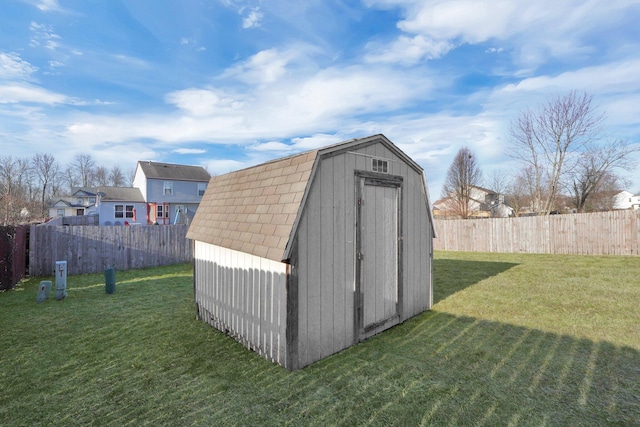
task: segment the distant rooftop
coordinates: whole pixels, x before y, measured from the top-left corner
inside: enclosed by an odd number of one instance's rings
[[[210,178],[209,173],[202,166],[195,166],[175,164],[154,162],[150,161],[139,161],[138,163],[148,180],[149,179],[162,179],[184,181],[199,181],[208,182]]]

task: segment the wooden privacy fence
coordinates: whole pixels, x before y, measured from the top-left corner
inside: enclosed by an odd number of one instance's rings
[[[21,225],[19,226],[4,226],[0,227],[0,291],[11,289],[26,275],[27,265],[27,258],[26,254],[28,246],[29,234],[29,225]]]
[[[500,218],[469,220],[435,220],[435,226],[437,237],[434,241],[434,249],[439,250],[516,253],[582,254],[587,255],[639,255],[640,245],[640,211],[626,210],[607,212],[511,218]]]
[[[67,261],[67,270],[70,275],[102,272],[107,268],[118,270],[127,270],[173,264],[192,261],[193,251],[191,241],[186,239],[187,225],[168,225],[159,226],[32,226],[30,235],[29,272],[31,276],[48,276],[54,274],[56,261]]]
[[[40,226],[61,226],[63,225],[67,226],[76,225],[95,226],[99,225],[99,215],[80,215],[76,216],[69,216],[57,217],[50,220]]]

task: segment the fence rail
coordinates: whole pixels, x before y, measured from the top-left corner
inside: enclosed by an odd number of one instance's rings
[[[510,218],[502,218],[467,220],[435,220],[435,226],[437,237],[434,241],[434,249],[439,250],[518,253],[578,254],[591,255],[639,255],[640,247],[640,211],[627,210],[619,211],[579,214]]]
[[[103,272],[106,268],[113,268],[117,270],[129,270],[191,261],[193,257],[193,250],[191,242],[185,238],[188,226],[184,225],[169,225],[165,226],[113,226],[109,227],[91,226],[32,226],[30,235],[29,272],[31,276],[47,276],[53,274],[56,261],[66,261],[69,275]]]

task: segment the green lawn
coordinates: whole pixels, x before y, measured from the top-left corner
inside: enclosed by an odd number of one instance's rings
[[[16,290],[0,294],[0,426],[73,425],[203,425],[488,425],[640,425],[640,258],[486,254],[438,252],[435,261],[435,308],[367,341],[292,374],[253,353],[195,318],[190,265],[116,273],[117,291],[106,296],[103,275],[71,276],[66,300],[34,303],[40,278],[23,282]]]

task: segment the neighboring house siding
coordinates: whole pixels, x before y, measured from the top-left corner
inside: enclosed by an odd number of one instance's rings
[[[147,202],[178,204],[194,203],[196,204],[200,202],[202,198],[198,193],[198,182],[192,181],[181,181],[158,179],[149,179],[147,182],[147,187],[146,198]],[[172,195],[164,195],[164,183],[165,181],[173,183]]]
[[[144,174],[141,169],[140,164],[138,163],[134,177],[132,185],[134,187],[139,188],[142,195],[146,202],[148,201],[147,194],[147,180]]]
[[[104,201],[100,203],[98,210],[100,225],[124,225],[126,222],[130,224],[136,223],[146,225],[146,203],[125,201]],[[126,207],[132,205],[135,209],[135,221],[132,217],[128,217]],[[123,207],[123,213],[122,217],[116,217],[116,205]]]

